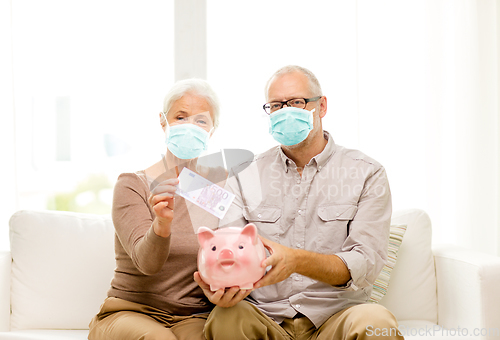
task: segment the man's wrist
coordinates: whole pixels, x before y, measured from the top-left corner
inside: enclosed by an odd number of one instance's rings
[[[293,262],[293,272],[336,286],[345,285],[351,278],[347,267],[343,261],[339,256],[322,254],[311,252],[301,249],[294,249],[291,253],[293,257],[292,264]]]
[[[292,269],[294,273],[303,274],[305,270],[304,265],[307,266],[308,260],[308,252],[302,249],[293,249],[292,247],[292,261],[293,267]]]

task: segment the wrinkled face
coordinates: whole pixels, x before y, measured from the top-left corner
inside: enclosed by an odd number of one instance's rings
[[[170,126],[186,123],[194,124],[202,128],[208,132],[214,127],[213,111],[206,99],[190,93],[186,93],[183,97],[174,102],[170,110],[166,114],[166,118]],[[165,131],[165,119],[164,114],[160,114],[160,120],[163,128]]]
[[[291,99],[300,98],[308,98],[316,96],[316,95],[310,92],[309,85],[309,79],[302,72],[294,72],[281,75],[273,79],[269,86],[267,102],[273,102],[275,101],[280,102],[287,101]],[[319,103],[317,102],[308,102],[305,109],[310,111]]]
[[[320,94],[311,92],[309,80],[302,72],[296,72],[283,74],[276,77],[270,82],[267,95],[267,102],[281,102],[288,101],[292,99],[303,98],[312,98],[317,96]],[[326,114],[326,97],[322,96],[319,100],[308,102],[304,109],[310,111],[315,110],[313,114],[313,121],[314,131],[319,131],[321,127],[320,118],[323,118]]]

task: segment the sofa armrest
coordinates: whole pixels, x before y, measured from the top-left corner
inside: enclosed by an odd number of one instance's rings
[[[9,331],[10,329],[10,296],[11,274],[11,263],[12,261],[10,252],[2,251],[0,253],[0,332]]]
[[[494,256],[452,245],[433,246],[433,251],[436,267],[438,306],[438,324],[447,329],[467,329],[468,335],[480,335],[484,339],[497,339],[500,335],[500,291],[497,286],[500,281],[500,257]]]

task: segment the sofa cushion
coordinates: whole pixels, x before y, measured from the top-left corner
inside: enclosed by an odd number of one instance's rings
[[[11,302],[11,329],[86,329],[91,318],[97,313],[109,287],[115,265],[113,244],[114,230],[110,217],[106,216],[50,211],[39,212],[35,211],[19,211],[10,218],[10,234],[12,261]]]
[[[416,209],[398,211],[392,215],[391,224],[407,225],[407,229],[398,253],[398,258],[391,274],[391,283],[386,295],[381,299],[380,303],[385,306],[400,320],[425,320],[437,324],[437,300],[435,267],[431,244],[432,231],[430,218],[424,211]]]
[[[0,332],[0,340],[88,340],[88,330],[19,330],[12,332]]]
[[[397,255],[405,233],[407,226],[405,225],[391,225],[388,246],[388,259],[386,264],[383,268],[381,272],[373,285],[372,293],[370,297],[369,302],[376,303],[380,302],[383,297],[387,292],[389,285],[391,273],[396,263],[397,259]]]

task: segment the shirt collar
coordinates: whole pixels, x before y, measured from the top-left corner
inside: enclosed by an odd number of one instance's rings
[[[319,170],[325,166],[335,152],[336,150],[336,145],[333,139],[328,132],[324,130],[323,132],[324,136],[324,137],[327,141],[327,144],[321,153],[313,157]]]
[[[335,152],[336,146],[333,140],[330,135],[327,131],[323,130],[324,137],[327,141],[327,145],[325,147],[322,152],[312,158],[309,163],[312,164],[316,164],[318,171],[319,171],[324,167],[331,157]],[[290,158],[286,156],[281,147],[282,146],[278,146],[280,158],[281,158],[281,162],[284,168],[285,172],[288,172],[288,168],[294,163]]]
[[[293,161],[286,156],[283,151],[280,145],[277,146],[279,156],[280,156],[281,163],[283,166],[283,170],[284,168],[285,172],[288,172],[288,165],[293,163]]]

